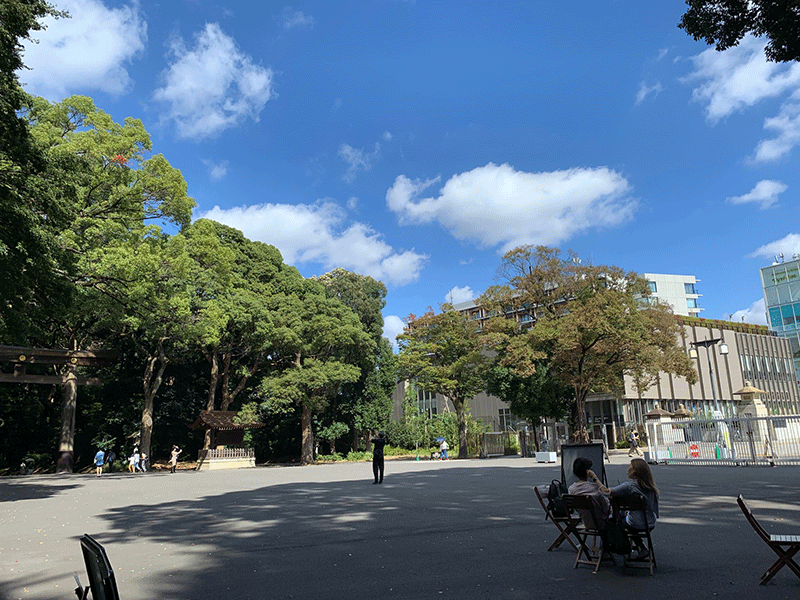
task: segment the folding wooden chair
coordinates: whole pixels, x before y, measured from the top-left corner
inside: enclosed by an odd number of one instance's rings
[[[651,536],[649,529],[641,530],[627,531],[628,537],[630,541],[646,540],[646,548],[648,552],[647,560],[638,561],[633,559],[625,555],[623,564],[624,568],[630,567],[643,568],[649,568],[650,575],[653,575],[653,570],[657,566],[654,549]],[[634,512],[641,512],[644,523],[647,523],[646,514],[647,505],[644,496],[637,494],[626,496],[620,496],[612,497],[612,509],[618,518],[624,518],[625,511]]]
[[[542,507],[546,514],[546,520],[549,518],[555,525],[558,529],[560,533],[558,538],[549,546],[548,551],[558,548],[565,540],[577,551],[578,547],[575,542],[571,539],[571,535],[575,535],[577,527],[581,522],[579,517],[569,514],[565,517],[554,516],[547,506],[543,498],[537,487],[534,487],[535,493]]]
[[[597,549],[597,555],[594,554],[587,544],[588,537],[593,535],[595,545],[598,537],[601,537],[601,532],[594,515],[595,508],[590,496],[586,495],[575,495],[567,494],[562,496],[565,505],[568,511],[588,511],[584,514],[589,514],[591,523],[589,527],[585,522],[581,521],[581,526],[576,528],[575,534],[579,542],[574,568],[577,568],[579,564],[586,564],[594,567],[594,573],[598,572],[601,562],[604,557],[613,561],[613,556],[609,553],[604,553],[602,546]]]
[[[800,568],[793,558],[800,550],[800,535],[771,535],[758,523],[740,494],[737,499],[738,504],[751,526],[767,545],[778,555],[778,559],[761,577],[760,584],[765,585],[783,566],[787,566],[800,578]]]

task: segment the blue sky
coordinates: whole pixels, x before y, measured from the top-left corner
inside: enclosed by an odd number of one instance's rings
[[[643,272],[696,275],[705,317],[765,323],[759,272],[777,253],[800,254],[797,196],[800,191],[800,64],[766,63],[761,39],[749,38],[724,54],[690,38],[676,26],[686,6],[682,1],[541,0],[534,2],[388,0],[284,3],[262,2],[55,0],[72,18],[52,22],[25,51],[28,70],[19,74],[28,91],[56,101],[72,94],[89,95],[117,120],[140,117],[153,138],[153,148],[181,170],[198,205],[194,217],[209,217],[242,230],[248,237],[275,245],[307,277],[341,267],[381,279],[387,285],[386,334],[393,338],[407,315],[444,302],[469,300],[493,284],[503,251],[520,244],[545,244],[576,252],[583,260]]]

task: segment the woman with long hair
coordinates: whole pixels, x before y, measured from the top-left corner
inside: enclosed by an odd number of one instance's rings
[[[640,458],[633,458],[626,472],[630,480],[610,489],[603,485],[592,471],[587,472],[589,479],[595,482],[602,493],[620,497],[636,494],[643,496],[646,504],[646,509],[644,517],[640,512],[628,512],[624,517],[624,523],[629,530],[634,531],[652,530],[655,526],[659,513],[658,501],[659,497],[659,492],[654,481],[652,471],[646,461]],[[633,541],[638,554],[635,558],[639,560],[647,558],[648,552],[641,538],[636,537]]]

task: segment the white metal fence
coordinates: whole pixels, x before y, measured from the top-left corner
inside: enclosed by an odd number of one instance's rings
[[[751,417],[724,419],[667,421],[647,424],[647,445],[642,449],[650,451],[650,460],[672,464],[800,465],[800,416]]]

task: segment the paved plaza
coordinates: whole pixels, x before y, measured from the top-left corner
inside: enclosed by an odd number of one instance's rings
[[[554,552],[545,551],[557,534],[533,495],[533,485],[545,486],[560,474],[560,465],[537,464],[533,459],[510,457],[484,460],[418,461],[387,461],[385,484],[372,486],[370,463],[261,468],[231,471],[132,474],[11,477],[0,479],[0,599],[73,599],[74,571],[87,583],[78,540],[86,532],[104,545],[114,568],[121,599],[259,599],[448,598],[457,599],[642,598],[649,599],[773,598],[800,599],[800,580],[786,567],[766,586],[758,586],[759,576],[776,558],[747,524],[734,499],[742,492],[756,515],[772,533],[800,533],[800,469],[793,467],[717,467],[655,466],[653,471],[660,490],[661,519],[653,533],[658,567],[653,578],[644,570],[625,573],[607,562],[596,575],[588,566],[573,570],[574,552],[565,544]],[[626,480],[627,457],[622,453],[606,466],[610,485]]]

